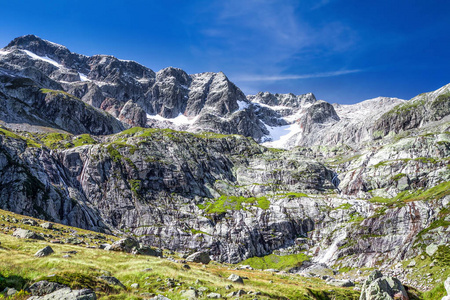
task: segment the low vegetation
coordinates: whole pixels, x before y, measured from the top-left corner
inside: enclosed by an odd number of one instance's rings
[[[43,240],[35,240],[19,239],[10,235],[16,226],[44,234],[60,233],[67,237],[76,235],[102,238],[93,242],[114,241],[116,237],[56,224],[54,230],[44,229],[38,226],[26,225],[22,223],[23,216],[0,210],[0,291],[7,287],[22,291],[9,299],[25,299],[29,297],[24,290],[34,282],[44,280],[56,282],[67,285],[73,289],[88,288],[94,289],[99,299],[147,299],[154,295],[161,294],[173,299],[182,299],[179,291],[202,287],[205,291],[199,299],[206,299],[206,295],[211,292],[219,293],[224,296],[234,291],[241,290],[258,293],[257,299],[359,299],[359,293],[351,288],[339,288],[327,285],[323,280],[316,278],[307,278],[292,274],[281,274],[252,270],[234,270],[232,265],[213,262],[207,265],[189,263],[189,268],[185,267],[186,263],[178,262],[164,258],[137,255],[91,248],[87,248],[85,243],[77,245],[67,244],[53,244]],[[297,265],[307,259],[307,255],[299,254],[280,257],[274,256],[253,259],[251,263],[256,267],[275,267],[281,269],[288,266]],[[124,284],[125,288],[111,285],[99,278],[101,275],[114,276]],[[40,258],[33,256],[37,251],[49,244],[55,252],[49,256]],[[232,283],[226,279],[233,273],[245,278],[243,284]],[[165,257],[170,256],[177,261],[182,259],[176,255],[164,252]],[[239,297],[243,299],[254,299],[254,293]],[[133,283],[138,283],[140,288],[131,288]],[[62,257],[69,252],[71,257]],[[39,223],[44,222],[34,218]]]
[[[198,205],[200,209],[204,209],[207,214],[217,213],[219,214],[227,212],[229,210],[233,211],[236,210],[245,210],[247,207],[252,206],[258,207],[264,210],[270,208],[270,201],[265,197],[254,197],[232,196],[228,196],[224,195],[212,201]]]

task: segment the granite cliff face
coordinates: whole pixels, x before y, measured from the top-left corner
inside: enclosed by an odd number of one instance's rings
[[[125,231],[147,244],[189,254],[199,249],[208,250],[214,260],[235,263],[256,256],[306,253],[310,259],[310,264],[341,268],[379,267],[389,274],[400,276],[412,285],[426,290],[437,282],[412,280],[415,271],[405,271],[405,264],[411,260],[436,260],[436,264],[449,265],[445,259],[439,259],[449,250],[450,152],[449,85],[406,101],[393,98],[376,98],[352,105],[332,105],[309,94],[300,95],[260,93],[246,97],[223,73],[186,74],[183,70],[170,67],[156,73],[137,63],[103,55],[88,57],[70,52],[68,48],[31,36],[16,39],[0,51],[0,176],[0,208],[52,221],[99,231]],[[432,254],[427,250],[431,245],[437,249]],[[304,272],[298,265],[292,272]]]

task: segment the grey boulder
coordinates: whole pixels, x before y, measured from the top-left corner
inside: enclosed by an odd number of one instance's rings
[[[119,251],[131,253],[134,248],[139,248],[139,244],[138,241],[133,238],[129,237],[122,239],[113,243],[110,247],[106,247],[105,250]]]
[[[68,287],[67,286],[54,282],[49,282],[44,280],[35,283],[31,285],[28,289],[29,292],[34,296],[42,296],[53,293],[55,291],[64,288]]]
[[[34,256],[37,257],[44,257],[49,255],[55,252],[53,250],[50,246],[46,246],[45,248],[41,249],[37,252],[36,253]]]
[[[448,277],[444,283],[444,286],[447,292],[447,296],[445,296],[440,300],[450,300],[450,277]]]
[[[372,272],[364,283],[361,292],[360,300],[390,300],[394,299],[403,300],[409,300],[408,294],[403,286],[400,281],[396,278],[387,276],[383,276],[379,269]]]
[[[100,276],[99,278],[103,280],[109,284],[119,286],[123,288],[125,288],[125,287],[117,278],[110,276]]]
[[[186,261],[191,262],[206,264],[208,264],[211,260],[208,252],[202,251],[198,252],[196,252],[190,255],[186,258]]]
[[[229,280],[236,283],[243,283],[243,278],[235,274],[231,274],[228,278],[228,280]]]
[[[53,229],[53,223],[47,222],[46,223],[42,223],[40,226],[45,229]]]
[[[26,239],[38,239],[42,240],[44,238],[34,232],[33,231],[20,228],[17,228],[12,234],[14,237]]]
[[[22,223],[26,225],[36,226],[39,224],[34,220],[26,218],[24,218],[23,220],[22,218]]]
[[[90,289],[75,290],[71,290],[71,289],[67,287],[65,288],[59,289],[51,293],[44,296],[33,296],[28,299],[30,300],[97,300],[95,292]]]

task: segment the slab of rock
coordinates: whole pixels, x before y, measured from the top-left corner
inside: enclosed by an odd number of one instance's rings
[[[352,281],[348,280],[331,280],[327,282],[329,283],[329,284],[334,286],[341,287],[354,287],[355,285]]]
[[[111,244],[105,243],[103,244],[101,244],[97,247],[100,249],[110,250],[109,249],[109,247],[111,247]],[[108,249],[106,249],[107,247]]]
[[[20,228],[17,228],[13,233],[12,235],[15,237],[26,239],[36,239],[43,240],[43,237],[34,232],[33,231]]]
[[[75,237],[70,237],[66,239],[65,242],[66,243],[76,245],[78,245],[83,243],[83,241]]]
[[[379,270],[374,270],[369,276],[362,286],[360,300],[388,300],[392,299],[405,300],[409,300],[408,294],[403,286],[400,281],[396,278],[387,276],[383,276]]]
[[[24,218],[23,220],[22,218],[22,223],[26,225],[36,226],[39,224],[34,220],[26,218]]]
[[[241,265],[237,267],[239,268],[237,269],[244,270],[245,269],[249,270],[253,270],[253,268],[249,265]]]
[[[126,237],[128,238],[125,238],[115,242],[110,246],[105,248],[105,250],[118,251],[126,252],[131,253],[134,248],[139,248],[139,244],[138,241],[131,237]]]
[[[112,276],[100,276],[99,278],[107,282],[108,284],[120,286],[120,287],[125,288],[125,286],[116,278]]]
[[[97,300],[95,292],[90,289],[75,290],[71,290],[71,289],[67,287],[65,288],[59,289],[49,294],[42,296],[33,296],[27,299],[32,300]]]
[[[172,300],[162,295],[158,295],[154,297],[149,300]]]
[[[220,299],[222,298],[221,294],[217,293],[209,293],[207,296],[207,298],[216,299]]]
[[[416,266],[416,262],[413,258],[413,260],[411,260],[407,266],[409,268],[415,267]]]
[[[45,229],[53,229],[53,223],[47,222],[46,223],[42,223],[40,226]]]
[[[266,272],[271,272],[276,273],[281,272],[277,269],[267,269],[263,270]]]
[[[196,252],[190,255],[186,258],[186,261],[191,262],[206,264],[208,264],[211,260],[209,254],[209,252],[203,251],[199,251],[201,252]]]
[[[67,286],[57,283],[53,282],[49,282],[44,280],[35,283],[30,286],[27,291],[31,293],[33,297],[34,296],[42,296],[53,293],[55,291],[64,288],[68,287]]]
[[[427,246],[425,252],[426,250],[426,252],[431,258],[437,251],[439,246],[435,244],[431,244]]]
[[[11,296],[15,295],[18,291],[14,288],[5,288],[5,290],[3,291],[5,291],[7,296]]]
[[[46,246],[45,248],[41,249],[40,250],[36,252],[34,256],[37,257],[44,257],[49,255],[55,252],[53,250],[50,246]]]
[[[231,274],[228,278],[228,280],[229,280],[236,283],[242,283],[243,285],[244,281],[243,283],[243,278],[235,274]]]
[[[198,296],[198,294],[196,290],[195,289],[191,289],[189,290],[185,290],[180,292],[180,297],[183,299],[187,299],[191,300],[192,299],[196,299]]]
[[[148,246],[142,246],[144,247],[134,248],[131,253],[136,254],[151,256],[160,257],[162,256],[162,254],[160,250],[154,249],[152,247]]]
[[[444,297],[440,300],[450,300],[450,277],[448,277],[444,283],[444,286],[447,292],[447,296]]]
[[[228,294],[227,295],[228,298],[235,297],[239,297],[243,295],[248,294],[243,290],[237,290],[239,291],[235,291]]]

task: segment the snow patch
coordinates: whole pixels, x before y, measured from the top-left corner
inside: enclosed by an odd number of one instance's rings
[[[245,101],[237,101],[237,103],[239,107],[238,111],[241,111],[248,108],[250,104],[251,103],[249,103]]]
[[[10,51],[0,50],[0,55],[6,55],[12,52]]]
[[[57,62],[50,58],[46,56],[43,57],[39,56],[32,52],[27,50],[21,50],[24,52],[28,55],[34,59],[41,60],[51,64],[59,68],[63,68],[63,66]]]
[[[151,115],[147,114],[147,118],[159,121],[165,121],[170,122],[176,125],[189,125],[194,123],[198,118],[198,116],[197,116],[193,118],[189,118],[184,115],[180,113],[177,117],[173,118],[165,118],[159,115]]]
[[[301,129],[298,124],[294,123],[289,125],[279,126],[269,126],[264,124],[269,131],[269,135],[267,137],[268,141],[261,144],[267,147],[282,148],[288,148],[288,142],[290,138],[299,133],[300,133]]]
[[[90,81],[87,76],[88,75],[82,74],[84,73],[79,73],[80,79],[82,81]]]

